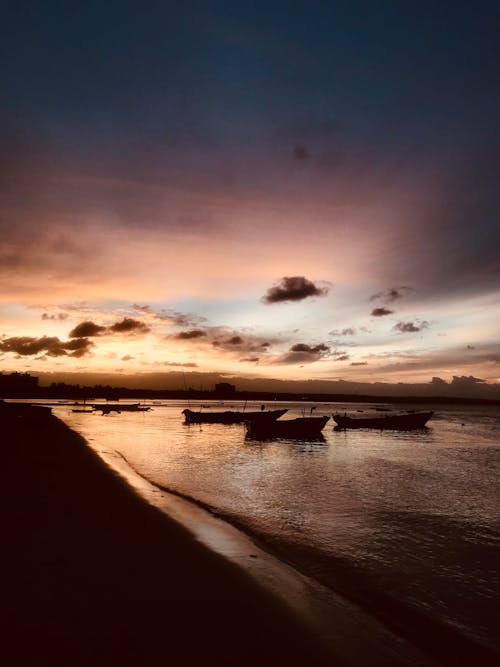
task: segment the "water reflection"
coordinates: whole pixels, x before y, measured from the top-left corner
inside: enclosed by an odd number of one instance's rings
[[[423,610],[442,616],[485,640],[497,636],[490,604],[500,592],[496,553],[500,543],[498,477],[500,470],[500,427],[494,408],[441,408],[425,429],[417,431],[333,431],[333,421],[326,425],[321,442],[275,439],[258,441],[246,438],[244,425],[200,424],[184,425],[181,412],[185,403],[155,404],[150,412],[102,416],[72,413],[65,407],[58,408],[65,420],[100,449],[120,451],[143,476],[160,485],[195,498],[256,533],[304,559],[317,576],[328,580],[338,578],[339,564],[369,578],[372,584]],[[303,404],[277,404],[288,409],[287,418],[302,416]],[[329,404],[318,407],[315,414],[330,415],[335,409]],[[352,411],[353,406],[337,406],[334,411]]]

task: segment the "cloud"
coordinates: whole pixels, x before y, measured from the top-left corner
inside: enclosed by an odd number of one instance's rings
[[[129,361],[134,359],[134,357],[130,355],[127,354],[122,357],[121,358],[122,361]]]
[[[135,309],[145,313],[152,313],[154,312],[152,308],[148,305],[142,305],[135,303],[131,305],[133,306],[131,307]]]
[[[154,319],[169,323],[174,325],[185,326],[195,326],[206,321],[206,317],[197,315],[190,313],[184,313],[170,309],[163,309],[156,311],[150,306],[146,304],[142,305],[137,303],[132,304],[132,308],[149,316]]]
[[[419,322],[398,322],[395,326],[394,324],[393,330],[399,331],[403,333],[411,333],[420,331],[429,327],[429,322],[425,321]]]
[[[312,363],[321,359],[328,355],[330,351],[330,347],[324,344],[320,344],[313,346],[303,343],[297,343],[292,346],[287,353],[271,360],[271,364],[293,364]]]
[[[150,328],[144,323],[134,319],[130,318],[124,317],[121,321],[117,322],[109,327],[108,326],[108,331],[116,333],[126,333],[135,332],[146,333],[150,331]]]
[[[329,332],[329,335],[336,336],[351,336],[356,335],[356,329],[352,327],[348,327],[341,330],[333,330]]]
[[[69,337],[71,338],[90,337],[97,336],[105,332],[106,332],[106,327],[98,325],[91,321],[84,321],[78,325],[69,333]]]
[[[236,335],[234,336],[233,336],[226,341],[225,342],[230,345],[240,345],[244,342],[240,335]]]
[[[246,362],[255,363],[259,362],[259,357],[248,357],[244,358],[242,358],[241,357],[240,362]]]
[[[341,354],[335,358],[335,361],[344,361],[349,359],[350,358],[348,354]]]
[[[377,307],[372,310],[371,315],[372,316],[376,317],[380,317],[392,314],[394,311],[391,310],[384,307]]]
[[[182,331],[175,335],[175,338],[183,340],[188,340],[203,337],[207,335],[205,331],[198,329],[194,329],[196,330]]]
[[[377,300],[381,300],[386,303],[391,303],[399,299],[403,298],[408,291],[411,291],[412,288],[406,286],[402,286],[398,287],[392,287],[385,290],[372,295],[369,300],[372,301]]]
[[[290,348],[290,351],[295,352],[305,352],[313,354],[325,351],[329,351],[330,348],[324,344],[319,344],[315,346],[311,346],[307,344],[301,343],[297,343]]]
[[[328,292],[328,287],[319,287],[303,276],[294,276],[292,277],[283,277],[278,284],[268,289],[266,293],[261,300],[265,303],[269,304],[287,301],[300,301],[306,298],[314,296],[325,296]]]
[[[179,363],[181,362],[164,362],[163,366],[164,365],[171,367],[180,367],[193,368],[198,367],[198,364],[193,362]]]
[[[0,340],[0,351],[7,352],[13,352],[20,356],[27,356],[38,355],[42,353],[52,357],[64,356],[79,357],[83,356],[89,352],[94,343],[85,338],[77,338],[67,341],[62,341],[57,337],[49,337],[45,336],[38,338],[24,336],[16,337],[4,338]]]
[[[56,315],[54,314],[50,315],[46,313],[43,313],[41,317],[42,320],[55,320],[62,321],[68,318],[70,316],[66,313],[59,313]]]
[[[87,320],[77,325],[69,334],[69,338],[91,337],[116,333],[131,333],[129,332],[145,333],[149,332],[150,328],[142,322],[131,318],[124,317],[122,320],[117,322],[112,325],[107,327],[99,325],[92,321]]]
[[[233,346],[240,346],[245,343],[244,339],[239,335],[234,335],[224,340],[214,340],[212,343],[213,346],[218,347],[224,347],[229,348]],[[252,343],[250,349],[254,349],[254,345]]]
[[[368,365],[368,362],[364,361],[365,362],[351,362],[350,366],[361,366]]]

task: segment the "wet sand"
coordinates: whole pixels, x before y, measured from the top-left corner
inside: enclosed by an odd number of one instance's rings
[[[179,666],[340,665],[278,600],[256,585],[245,573],[193,539],[185,529],[145,502],[86,445],[82,438],[53,417],[33,423],[28,419],[2,420],[2,542],[3,572],[0,659],[1,665],[66,667],[175,665]]]

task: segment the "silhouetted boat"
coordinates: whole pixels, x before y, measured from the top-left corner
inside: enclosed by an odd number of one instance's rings
[[[287,412],[287,409],[274,410],[268,411],[251,411],[247,412],[241,411],[224,411],[216,412],[212,411],[208,412],[197,411],[193,411],[189,409],[185,409],[181,412],[185,415],[185,424],[198,423],[211,423],[230,424],[243,423],[247,421],[272,422]]]
[[[394,415],[388,415],[373,417],[358,417],[354,418],[346,415],[333,415],[333,418],[337,425],[335,428],[339,430],[362,428],[378,429],[407,430],[419,429],[424,428],[427,422],[432,416],[434,412],[430,411],[429,412],[413,413]]]
[[[119,413],[127,411],[130,412],[142,412],[150,410],[150,406],[142,406],[138,403],[100,403],[96,404],[91,404],[95,411],[102,411],[103,414],[108,414],[112,412],[116,412]]]
[[[297,439],[315,439],[321,437],[321,432],[329,419],[329,416],[313,416],[279,421],[267,421],[259,420],[249,421],[246,423],[247,433],[250,438],[258,439],[275,438],[275,437]]]

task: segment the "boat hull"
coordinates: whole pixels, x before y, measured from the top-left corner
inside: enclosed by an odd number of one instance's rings
[[[432,411],[429,412],[413,413],[398,415],[384,415],[383,417],[363,418],[355,418],[344,415],[333,415],[333,418],[337,425],[336,428],[339,430],[363,428],[383,430],[409,430],[422,429],[433,415]]]
[[[183,412],[186,424],[199,423],[208,423],[231,424],[244,423],[248,421],[258,421],[273,422],[288,411],[285,409],[268,411],[242,412],[237,411],[209,412],[193,411],[186,408]]]
[[[248,437],[254,439],[282,438],[293,439],[318,439],[322,438],[322,431],[329,419],[328,415],[319,417],[308,417],[272,422],[251,421],[246,424]]]
[[[127,412],[141,412],[150,410],[150,406],[142,406],[137,403],[133,404],[129,403],[124,403],[110,404],[112,403],[101,404],[90,404],[92,408],[96,411],[100,411],[104,414],[108,414],[112,412],[118,412],[116,413]]]

